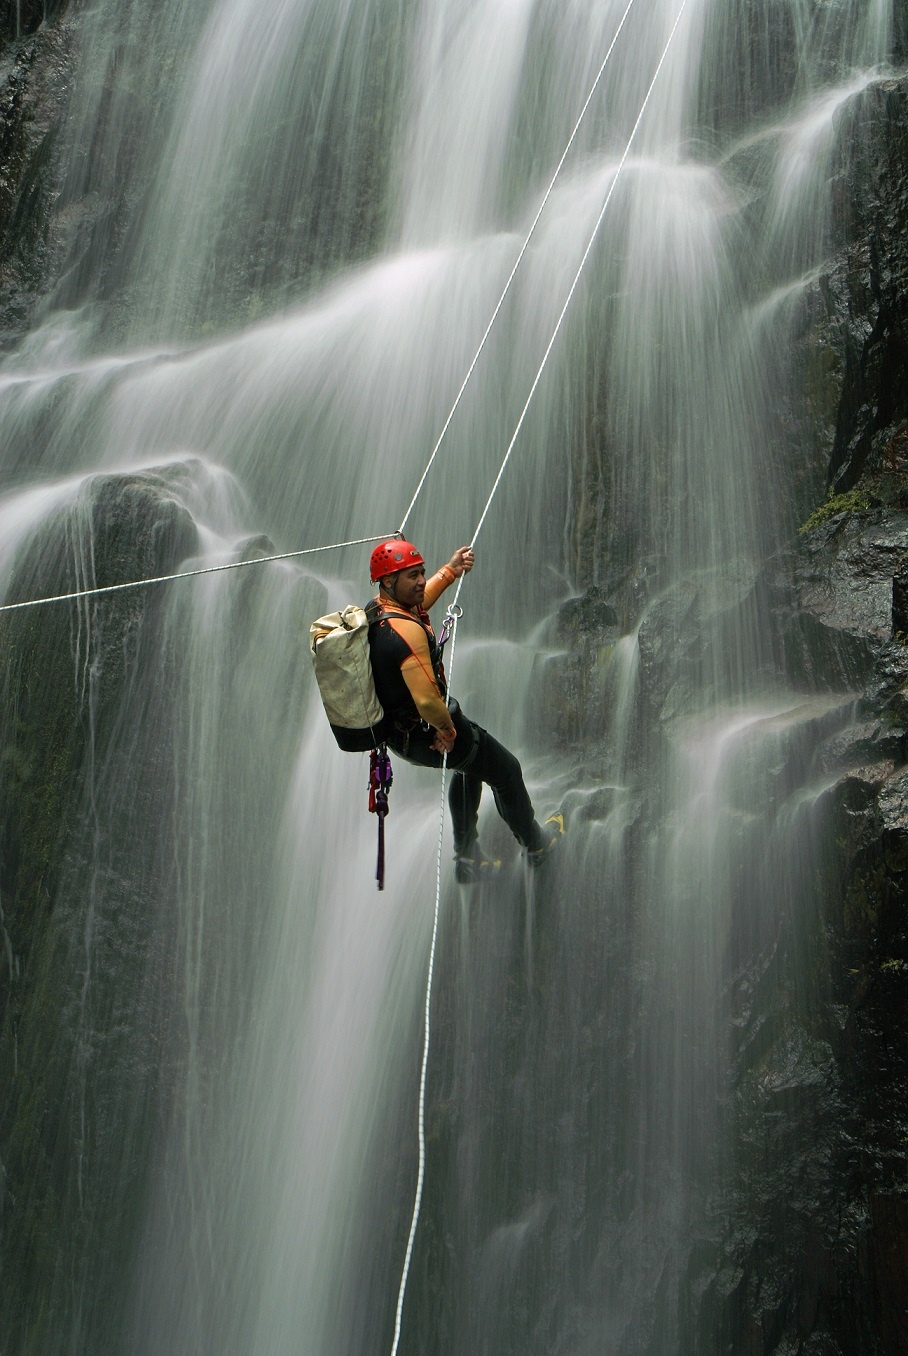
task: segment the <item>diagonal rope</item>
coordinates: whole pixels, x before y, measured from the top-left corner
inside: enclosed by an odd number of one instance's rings
[[[635,0],[629,0],[608,49],[579,114],[557,166],[523,243],[450,410],[400,525],[399,532],[403,536],[404,529],[437,456],[444,439],[512,284],[513,280],[524,257],[590,104],[593,98]]]
[[[628,1],[611,42],[589,91],[545,193],[506,282],[405,513],[396,535],[401,535],[420,494],[509,291],[514,278],[530,244],[543,211],[550,198],[561,171],[630,13],[636,0]],[[383,540],[393,534],[380,534],[313,548],[308,548],[256,558],[172,573],[156,577],[73,591],[45,597],[0,605],[0,613],[57,602],[68,601],[243,567],[296,558],[310,554]]]
[[[402,520],[397,535],[401,535],[420,494],[509,291],[514,278],[525,255],[591,102],[599,85],[619,37],[636,0],[629,0],[608,49],[595,77],[544,195],[478,346]],[[147,585],[158,584],[244,566],[294,558],[308,554],[378,541],[393,534],[384,534],[328,545],[180,572],[113,585],[81,590],[9,604],[0,605],[0,612],[83,598]]]
[[[442,764],[440,823],[438,841],[435,906],[424,1011],[424,1039],[421,1069],[418,1112],[419,1163],[414,1205],[397,1302],[393,1343],[391,1356],[397,1356],[405,1295],[422,1200],[425,1172],[425,1100],[430,1038],[430,1013],[440,909],[443,835],[444,831],[447,758],[445,753]],[[682,0],[679,9],[602,207],[533,382],[530,391],[469,545],[475,545],[507,466],[528,411],[609,205],[619,176],[623,168],[678,28],[688,0]],[[447,610],[452,622],[448,690],[450,695],[453,670],[453,647],[458,613],[457,602],[466,574],[459,577],[453,602]],[[405,523],[417,496],[415,496],[404,518]]]
[[[585,100],[560,159],[482,337],[428,461],[405,513],[396,535],[402,535],[407,521],[417,501],[451,423],[502,307],[517,271],[526,253],[544,209],[554,189],[557,180],[591,102],[597,89],[625,23],[636,0],[628,1],[608,49]],[[55,595],[0,605],[0,613],[64,601],[68,601],[178,580],[226,570],[296,558],[306,555],[383,540],[393,534],[379,534],[313,548],[308,548],[240,561],[231,562],[111,585],[72,591]],[[535,390],[541,373],[541,368],[532,389],[513,440],[494,486],[489,502],[495,492]],[[565,312],[573,294],[573,286],[564,307]],[[564,315],[564,310],[556,328],[556,334]],[[542,364],[544,368],[548,356],[548,350]]]
[[[595,224],[556,323],[494,482],[470,543],[471,548],[475,545],[501,481],[537,389],[562,326],[565,317],[594,244],[652,94],[667,57],[688,0],[682,0],[679,9],[623,153],[621,157]],[[459,595],[464,576],[461,576],[455,596],[455,603]]]
[[[84,589],[41,598],[0,605],[0,613],[57,602],[78,599],[218,572],[289,559],[338,549],[366,544],[386,539],[387,534],[384,534],[270,555],[225,563],[143,579]]]

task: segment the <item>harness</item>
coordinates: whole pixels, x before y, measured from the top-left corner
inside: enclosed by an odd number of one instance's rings
[[[400,664],[406,656],[403,652],[406,643],[388,624],[390,618],[395,617],[420,626],[426,637],[432,675],[442,697],[447,696],[447,681],[443,664],[443,650],[450,633],[451,622],[446,617],[440,637],[436,637],[427,613],[423,608],[417,614],[374,597],[364,608],[369,624],[369,639],[375,683],[383,709],[388,717],[391,730],[403,739],[419,727],[429,728],[422,720],[400,671]]]
[[[443,664],[443,652],[457,614],[448,615],[437,638],[425,610],[416,613],[374,597],[364,608],[369,628],[369,645],[375,683],[386,718],[385,737],[407,757],[411,738],[417,730],[429,731],[431,727],[420,717],[400,670],[405,650],[412,651],[403,638],[388,624],[391,617],[397,617],[420,626],[425,633],[433,677],[443,699],[447,692],[447,681]],[[384,821],[389,811],[388,795],[392,782],[392,768],[385,742],[372,750],[370,762],[369,811],[378,815],[378,845],[376,875],[379,891],[384,887],[385,846]]]

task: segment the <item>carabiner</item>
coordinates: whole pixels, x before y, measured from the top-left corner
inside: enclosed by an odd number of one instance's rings
[[[448,608],[438,638],[438,642],[439,652],[441,653],[452,633],[454,624],[463,616],[463,610],[459,604],[453,603]]]

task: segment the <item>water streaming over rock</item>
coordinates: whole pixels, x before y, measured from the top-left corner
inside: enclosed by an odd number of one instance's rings
[[[678,0],[639,0],[408,527],[434,560],[470,538],[606,194],[611,205],[479,544],[456,652],[456,691],[464,708],[520,752],[539,808],[571,811],[569,845],[547,878],[530,880],[490,810],[483,834],[509,860],[502,887],[463,897],[446,877],[429,1104],[429,1181],[404,1320],[403,1352],[690,1356],[728,1343],[727,1201],[739,1158],[731,1069],[743,994],[770,974],[780,929],[810,927],[822,829],[821,741],[852,720],[849,694],[797,695],[778,670],[757,588],[760,563],[795,525],[776,402],[797,296],[817,276],[833,227],[830,181],[856,100],[886,72],[890,0],[770,5],[689,0],[625,166],[619,164],[679,8]],[[57,1127],[46,1146],[13,1148],[33,1177],[20,1199],[22,1299],[11,1330],[23,1351],[350,1356],[388,1349],[415,1176],[415,1083],[435,875],[438,780],[396,767],[386,893],[376,895],[363,761],[336,752],[308,675],[305,628],[318,611],[366,596],[365,548],[11,616],[5,742],[23,813],[7,851],[19,891],[52,910],[53,932],[30,961],[35,1009],[58,1003],[59,1035],[39,1035],[26,1011],[17,1028]],[[196,564],[395,530],[622,12],[625,0],[292,0],[268,8],[246,0],[176,0],[120,6],[102,0],[78,18],[83,51],[72,99],[63,210],[70,256],[34,330],[0,369],[5,492],[0,547],[7,599]],[[53,741],[31,767],[14,760],[43,723]]]

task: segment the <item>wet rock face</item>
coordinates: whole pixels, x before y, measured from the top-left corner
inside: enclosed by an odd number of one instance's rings
[[[122,1351],[117,1325],[127,1286],[128,1244],[118,1262],[96,1235],[99,1221],[119,1221],[118,1238],[128,1240],[143,1193],[158,1098],[173,1081],[165,978],[172,963],[175,925],[154,903],[173,896],[171,854],[136,826],[157,822],[173,781],[171,665],[161,658],[160,593],[149,587],[83,603],[61,603],[3,614],[0,624],[5,719],[0,728],[2,926],[0,930],[0,1079],[6,1092],[0,1114],[0,1345],[6,1350],[61,1351],[74,1293],[94,1294],[99,1304],[80,1330],[86,1352]],[[131,476],[103,476],[86,483],[82,499],[48,521],[19,566],[14,597],[38,597],[71,588],[81,580],[77,565],[93,559],[98,584],[163,573],[198,548],[195,526],[174,495],[175,467]],[[131,697],[149,672],[158,676],[137,716]],[[132,794],[111,798],[118,779]]]
[[[839,349],[842,381],[829,474],[835,489],[850,489],[865,475],[904,469],[904,434],[908,421],[908,256],[904,244],[908,230],[908,80],[887,80],[867,90],[849,113],[855,150],[838,186],[839,225],[848,242],[821,283],[827,310],[831,342]]]
[[[6,5],[0,16],[0,41],[13,40],[35,32],[42,26],[52,22],[66,10],[69,0],[17,0],[17,3]]]
[[[807,690],[853,693],[853,719],[814,729],[813,765],[825,809],[822,878],[797,887],[804,917],[780,917],[778,928],[753,950],[732,993],[731,1023],[735,1034],[737,1168],[730,1191],[715,1207],[725,1226],[724,1261],[734,1278],[722,1295],[721,1275],[709,1292],[728,1351],[866,1353],[882,1356],[905,1349],[904,1259],[908,1253],[905,1168],[908,1139],[908,736],[908,648],[902,628],[907,518],[901,511],[879,507],[837,515],[814,530],[768,571],[767,594],[781,679]]]
[[[43,5],[24,0],[17,23],[14,6],[4,7],[5,23],[0,20],[0,347],[7,347],[26,331],[32,311],[45,289],[54,264],[53,205],[60,181],[59,139],[75,57],[72,29],[62,22],[50,23],[51,18],[63,16],[65,3]]]
[[[792,656],[791,638],[801,629],[806,655],[812,631],[823,675],[841,674],[860,695],[861,724],[850,747],[828,750],[840,777],[830,792],[836,873],[828,882],[824,922],[830,944],[831,990],[824,1011],[841,1032],[835,1042],[840,1114],[829,1104],[823,1124],[836,1129],[837,1157],[829,1177],[842,1222],[831,1253],[840,1291],[832,1325],[843,1351],[891,1353],[908,1349],[905,1308],[908,1219],[905,1164],[908,1141],[908,792],[908,554],[908,221],[908,80],[885,81],[865,93],[854,113],[856,153],[840,186],[840,210],[846,241],[821,285],[826,315],[814,335],[827,344],[840,377],[829,466],[831,488],[865,491],[871,508],[839,514],[803,537],[789,563],[793,610],[782,619],[783,655]],[[895,23],[903,62],[908,10],[898,5]]]
[[[857,513],[843,512],[803,536],[797,547],[773,563],[770,589],[778,667],[792,682],[857,693],[876,686],[882,676],[887,648],[900,629],[905,562],[908,551],[908,516],[878,509]]]
[[[840,694],[854,704],[851,719],[812,726],[813,763],[824,807],[823,877],[803,884],[812,904],[796,928],[786,917],[753,948],[729,997],[734,1046],[737,1168],[713,1203],[717,1234],[714,1257],[689,1279],[701,1299],[703,1332],[724,1353],[887,1356],[908,1349],[905,1310],[908,1215],[908,527],[908,81],[899,78],[868,89],[852,109],[848,163],[838,168],[836,233],[829,264],[807,301],[798,343],[796,382],[780,394],[792,442],[792,495],[803,520],[825,492],[859,491],[791,541],[751,582],[695,578],[629,596],[629,582],[616,577],[564,610],[560,628],[572,679],[566,696],[596,690],[596,674],[616,635],[603,599],[625,626],[628,614],[644,618],[639,633],[641,700],[650,707],[650,727],[664,729],[710,691],[703,677],[711,674],[719,697],[728,636],[751,633],[766,638],[772,656],[755,675],[808,694]],[[607,716],[592,731],[561,721],[565,741],[602,738]],[[903,49],[908,9],[897,15]]]

